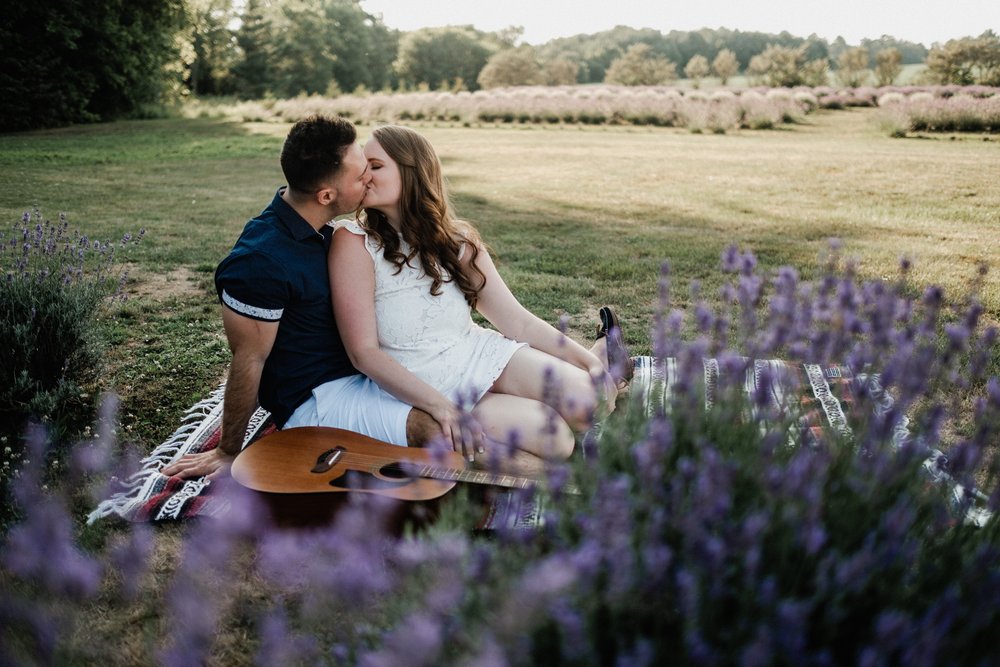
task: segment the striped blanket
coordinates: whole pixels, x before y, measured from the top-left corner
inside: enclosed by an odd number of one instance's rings
[[[186,412],[179,429],[141,462],[141,469],[123,482],[117,492],[100,503],[88,517],[89,522],[113,516],[136,522],[170,522],[194,517],[216,515],[226,509],[226,499],[212,492],[212,483],[202,478],[187,480],[165,477],[158,471],[169,462],[185,454],[210,450],[219,443],[224,385]],[[741,369],[739,377],[727,377],[725,368],[716,359],[708,358],[702,364],[705,406],[710,407],[719,399],[720,387],[736,386],[757,399],[748,403],[784,415],[794,414],[798,432],[812,433],[818,438],[829,428],[847,437],[851,436],[850,415],[855,401],[851,393],[852,379],[848,368],[836,365],[793,364],[778,360],[757,360]],[[658,360],[646,356],[633,358],[635,371],[631,386],[632,406],[651,415],[670,406],[679,381],[677,360],[671,358]],[[514,493],[498,493],[491,500],[477,529],[517,528],[537,525],[543,513],[538,499],[528,500]],[[952,481],[943,468],[944,456],[935,450],[923,466],[935,482],[950,485],[957,502],[963,498],[964,490]],[[244,447],[275,428],[266,410],[258,409],[252,417],[244,439]],[[863,379],[878,412],[892,407],[892,397],[879,387],[877,375]],[[899,447],[910,436],[905,419],[896,426],[892,441]],[[981,525],[989,517],[988,513],[974,505],[968,512],[966,520]]]

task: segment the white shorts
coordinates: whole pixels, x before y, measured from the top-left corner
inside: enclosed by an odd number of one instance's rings
[[[395,445],[406,446],[406,423],[411,407],[383,390],[367,376],[357,374],[325,383],[313,389],[311,397],[300,405],[284,425],[284,429],[309,426],[335,427],[363,434]]]

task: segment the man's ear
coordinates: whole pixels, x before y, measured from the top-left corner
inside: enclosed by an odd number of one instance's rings
[[[325,207],[330,205],[336,201],[338,193],[336,189],[332,188],[322,188],[316,192],[315,195],[316,200],[320,205]]]

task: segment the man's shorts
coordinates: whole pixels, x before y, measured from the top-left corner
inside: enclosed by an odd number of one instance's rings
[[[314,389],[310,398],[301,404],[287,421],[283,428],[314,426],[334,427],[356,432],[393,444],[406,446],[406,423],[411,407],[383,390],[367,376],[358,374],[325,383]]]

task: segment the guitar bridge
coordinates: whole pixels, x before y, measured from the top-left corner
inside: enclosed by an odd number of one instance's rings
[[[346,450],[342,447],[337,447],[326,451],[318,457],[316,463],[311,470],[312,473],[323,473],[327,472],[334,466]]]

